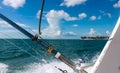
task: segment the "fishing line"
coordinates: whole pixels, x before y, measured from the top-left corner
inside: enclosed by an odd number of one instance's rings
[[[42,57],[41,53],[40,55],[41,51],[40,53],[39,50],[42,51],[41,49],[36,49],[33,47],[28,45],[31,45],[29,44],[25,41],[23,40],[25,39],[21,39],[25,44],[29,46],[29,48],[30,48],[38,55]],[[25,35],[18,31],[18,30],[14,30],[19,33],[20,36],[20,34],[25,36]],[[43,42],[47,44],[45,45],[48,45],[48,42],[44,42],[46,41]],[[38,38],[43,39],[41,37]],[[34,31],[33,30],[33,32],[34,32]],[[27,37],[28,36],[26,36],[26,37]],[[23,38],[24,38],[24,37],[23,36]],[[37,50],[37,51],[36,52],[36,50]]]
[[[25,29],[26,29],[26,30],[34,35],[38,32],[33,31],[30,27],[30,26],[27,25],[27,24],[23,24],[26,26],[28,27],[26,27],[20,26]],[[47,44],[49,44],[49,43],[39,36],[38,38],[45,41],[42,41]],[[19,17],[15,17],[17,18],[17,21],[19,21],[23,23],[21,19]],[[20,33],[22,34],[23,33],[19,32]],[[27,35],[25,35],[25,36],[26,36]],[[24,34],[23,34],[23,35],[24,35]]]
[[[12,42],[6,39],[2,39],[5,41],[19,49],[25,52],[36,59],[37,60],[39,61],[39,58],[38,58],[27,51],[21,48]],[[5,35],[5,36],[12,37],[8,35],[1,32],[0,33],[1,33]]]
[[[47,45],[47,47],[49,47],[48,42],[46,42],[45,41],[41,43],[43,43]],[[34,31],[32,31],[32,29],[28,27],[26,27],[29,28],[31,31],[34,32]],[[22,33],[18,32],[21,33],[19,35],[22,34],[23,35]],[[16,31],[15,29],[14,29]],[[28,37],[26,36],[26,37]],[[23,40],[25,42],[25,41]],[[36,52],[35,50],[34,50]],[[37,53],[37,54],[39,54]],[[25,36],[25,35],[24,35]],[[22,36],[23,37],[23,36]],[[42,38],[41,38],[42,39]],[[32,48],[33,49],[33,48]],[[38,52],[38,51],[37,51]]]
[[[15,17],[17,21],[19,21],[19,23],[22,23],[23,24],[23,26],[20,26],[30,32],[31,31],[31,33],[35,35],[37,33],[31,29],[29,25],[26,24],[24,24],[24,22],[21,19],[22,17],[19,17],[19,16]],[[29,16],[26,16],[26,17],[29,17]],[[32,15],[31,17],[33,17]],[[23,27],[23,26],[25,26]],[[24,17],[25,17],[25,16]]]
[[[21,39],[25,37],[22,37],[19,39],[23,41],[22,42],[28,46],[28,48],[31,48],[37,55],[41,55],[31,46],[30,47],[30,43],[29,45],[26,41],[23,40],[25,39]],[[21,33],[17,30],[14,30],[19,33],[20,36],[20,34],[25,36],[25,35]],[[26,35],[26,37],[27,37],[27,36]]]
[[[34,36],[37,32],[33,31],[28,25],[24,24],[22,24],[26,27],[20,26],[23,28],[29,30],[30,33],[30,30],[32,34],[33,32]],[[44,44],[46,44],[47,47],[49,47],[50,44],[44,39],[39,36],[38,35],[38,39],[41,39]],[[21,23],[22,22],[23,23],[22,19],[21,18],[23,17],[19,18],[21,15],[20,15],[16,17],[18,19],[15,19]],[[42,17],[43,7],[40,9],[42,10],[41,13],[40,17],[42,20]],[[42,6],[44,6],[44,0],[42,2],[43,5]],[[41,22],[39,24],[41,27]],[[31,15],[30,17],[32,17]],[[41,21],[41,20],[40,19],[40,21]],[[20,33],[20,32],[19,31],[19,33]],[[47,45],[48,45],[49,46],[47,46]]]
[[[2,39],[12,45],[25,52],[37,60],[39,61],[41,60],[37,57],[33,55],[27,51],[23,49],[19,48],[19,46],[18,46],[12,42],[6,39]],[[9,38],[14,38],[12,37],[11,36],[4,33],[3,32],[0,32],[1,33],[3,34],[1,35],[4,35],[8,37]],[[51,67],[54,66],[50,64]],[[44,60],[43,62],[45,63]],[[47,63],[48,63],[48,62],[47,61]]]
[[[25,39],[21,39],[26,37],[29,38],[17,30],[15,29],[14,29],[18,34],[19,32],[19,36],[23,35],[22,38],[19,39],[23,41],[23,43],[24,43],[36,53],[36,55],[40,55],[39,52],[34,49],[35,48],[30,45],[30,44],[25,41],[23,40]],[[27,27],[22,27],[21,25],[21,27],[25,29],[30,29],[28,30],[34,33],[34,31],[32,31],[32,30],[28,25],[24,24],[23,25]],[[17,17],[17,21],[18,21],[22,22],[20,18],[19,20],[19,17]]]
[[[25,52],[34,58],[39,61],[39,58],[38,58],[30,53],[23,49],[19,48],[19,46],[18,46],[6,39],[2,39],[5,41],[19,49]]]
[[[39,61],[39,58],[26,51],[26,50],[22,49],[21,48],[18,48],[18,46],[16,45],[17,48],[22,50],[24,51],[33,57],[38,59],[37,60]],[[15,44],[7,40],[6,41],[8,41],[8,44],[10,42],[11,44],[13,44],[13,47]],[[19,32],[19,31],[14,29],[17,32],[19,33],[19,36],[20,34],[25,35]],[[53,65],[49,64],[51,67],[55,67]],[[41,37],[38,38],[43,39]],[[8,37],[11,37],[11,36],[8,36]],[[23,39],[20,39],[24,41]],[[5,35],[7,35],[6,33]],[[4,39],[5,40],[5,39]],[[26,43],[26,42],[25,42]],[[43,62],[44,62],[44,61]]]

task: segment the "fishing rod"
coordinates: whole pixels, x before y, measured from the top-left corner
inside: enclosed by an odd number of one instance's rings
[[[76,64],[72,61],[56,50],[54,49],[53,45],[52,45],[48,43],[45,42],[47,41],[42,40],[42,39],[43,38],[38,35],[41,34],[40,29],[42,17],[43,8],[44,4],[44,0],[42,0],[42,6],[40,14],[39,27],[39,32],[38,30],[39,33],[35,35],[35,36],[24,29],[16,23],[8,18],[2,14],[0,12],[0,18],[4,20],[5,21],[18,30],[28,37],[34,42],[35,42],[41,46],[50,54],[52,53],[55,57],[66,64],[70,67],[77,73],[79,73],[79,70],[76,70]],[[39,37],[40,39],[38,39]]]
[[[43,40],[42,39],[39,35],[39,38],[41,39],[37,39],[36,36],[33,35],[21,27],[17,24],[6,17],[0,13],[0,18],[4,20],[5,21],[18,30],[28,37],[33,41],[35,42],[44,48],[49,54],[52,53],[56,58],[60,60],[66,64],[74,70],[75,70],[75,66],[76,67],[74,62],[73,62],[69,59],[63,55],[59,52],[55,50],[53,46],[47,43]]]

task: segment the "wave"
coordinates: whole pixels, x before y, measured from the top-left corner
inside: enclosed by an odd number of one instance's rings
[[[5,63],[0,63],[0,73],[7,73],[8,69],[8,65],[4,64]]]
[[[63,70],[67,70],[68,73],[74,73],[74,71],[69,67],[63,63],[62,62],[54,61],[53,62],[45,64],[37,63],[33,63],[25,67],[27,68],[24,70],[17,70],[13,72],[16,73],[63,73],[61,71],[56,68],[55,67],[55,66]],[[89,71],[90,73],[90,71],[92,67],[90,67],[86,69],[88,73]],[[88,65],[88,63],[84,63],[83,66]]]
[[[65,64],[59,61],[55,61],[55,60],[49,63],[44,59],[41,60],[45,63],[40,63],[42,62],[38,63],[32,63],[28,65],[27,64],[23,70],[14,70],[14,73],[63,73],[61,71],[57,69],[58,68],[61,68],[63,70],[67,70],[68,72],[69,73],[74,73],[74,71],[69,67]],[[92,67],[91,65],[90,67],[86,68],[86,71],[89,72],[91,71]],[[93,63],[97,58],[99,55],[98,53],[95,57],[93,57],[92,61],[93,59]],[[84,66],[92,64],[91,61],[90,63],[86,63],[82,64]],[[77,60],[79,59],[74,60],[75,63],[79,62]],[[55,66],[57,67],[56,69]],[[12,71],[12,73],[13,73],[13,72]]]
[[[56,68],[61,68],[63,70],[67,70],[68,72],[69,73],[74,73],[74,71],[72,69],[62,62],[56,60],[52,60],[50,63],[48,60],[42,59],[41,61],[43,62],[36,62],[27,64],[20,67],[21,66],[16,67],[12,67],[6,64],[2,63],[0,63],[0,73],[63,73],[61,71]],[[92,59],[92,61],[90,61],[87,63],[81,64],[84,66],[92,64],[95,62],[99,55],[99,53],[97,53]],[[87,72],[90,72],[92,68],[92,66],[89,67],[85,69]],[[74,61],[77,65],[78,61],[79,58],[75,59],[71,61]]]
[[[56,66],[61,69],[69,71],[67,72],[69,73],[73,73],[73,70],[63,63],[59,61],[56,61],[56,60],[51,53],[51,55],[47,55],[43,48],[41,50],[39,46],[32,43],[26,40],[27,43],[31,45],[32,45],[33,48],[35,48],[35,51],[34,51],[28,47],[24,45],[23,46],[17,45],[20,47],[24,50],[25,50],[30,53],[34,56],[38,58],[37,59],[28,54],[20,49],[16,48],[15,46],[11,45],[8,44],[6,48],[5,45],[1,45],[1,46],[0,55],[0,61],[3,62],[3,63],[1,63],[0,67],[4,66],[4,70],[2,71],[6,71],[4,73],[35,73],[61,73],[61,71],[54,67]],[[86,63],[83,65],[91,64],[95,62],[102,49],[100,49],[104,46],[105,42],[106,41],[98,41],[98,43],[95,42],[97,41],[83,41],[75,40],[74,42],[72,39],[70,43],[69,44],[67,40],[64,41],[62,40],[57,41],[55,40],[56,41],[51,41],[51,43],[55,44],[56,47],[55,48],[61,52],[63,54],[69,58],[73,61],[77,63],[77,62],[79,58],[83,59]],[[14,44],[22,44],[21,42],[15,41],[16,43]],[[91,70],[90,67],[87,71],[89,72]],[[4,43],[2,42],[0,42],[0,44]],[[35,52],[36,50],[38,53],[38,54]],[[6,64],[2,64],[4,63],[8,63]],[[65,44],[60,44],[63,43]],[[40,61],[42,60],[43,62]],[[91,42],[93,43],[90,43]],[[72,52],[69,52],[70,51]]]

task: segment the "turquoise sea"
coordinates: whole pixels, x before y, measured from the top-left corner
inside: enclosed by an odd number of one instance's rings
[[[33,42],[29,39],[1,39],[0,42],[0,73],[62,73],[57,69],[54,67],[56,66],[62,69],[67,70],[68,70],[69,73],[71,73],[72,70],[66,65],[55,58],[52,54],[48,54],[42,47]],[[84,63],[88,63],[90,64],[95,62],[102,50],[107,41],[108,40],[89,40],[65,39],[56,39],[52,40],[44,40],[47,41],[51,44],[53,44],[55,49],[60,52],[64,55],[70,59],[75,62],[77,62],[77,60],[81,58],[82,59],[86,62]]]

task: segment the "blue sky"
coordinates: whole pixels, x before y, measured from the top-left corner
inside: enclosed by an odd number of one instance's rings
[[[78,39],[82,36],[92,36],[105,35],[103,36],[109,35],[112,31],[118,18],[120,15],[120,0],[45,0],[45,5],[43,14],[42,25],[42,35],[40,35],[44,38],[51,38],[56,39],[54,38],[61,39]],[[38,17],[41,4],[41,0],[0,0],[0,12],[12,20],[16,22],[21,26],[25,28],[30,27],[33,31],[37,32],[38,28]],[[7,33],[9,30],[9,33],[14,33],[16,32],[11,31],[10,27],[3,29],[3,26],[9,25],[2,20],[0,20],[0,26],[1,32],[7,30]]]

